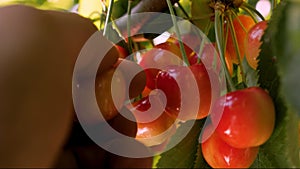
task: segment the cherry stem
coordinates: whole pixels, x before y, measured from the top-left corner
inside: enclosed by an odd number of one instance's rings
[[[251,17],[256,18],[253,14],[252,12],[254,12],[263,22],[265,19],[260,12],[255,9],[255,8],[248,4],[249,3],[244,2],[241,6],[241,8],[247,12],[249,14],[250,14]],[[255,21],[258,19],[254,19]]]
[[[224,37],[223,34],[223,24],[224,16],[222,15],[222,11],[218,10],[216,10],[215,13],[215,24],[214,26],[216,38],[216,42],[217,46],[220,56],[221,63],[223,68],[224,68],[225,72],[226,79],[229,86],[229,91],[234,91],[236,90],[233,82],[229,72],[228,68],[226,64],[224,52],[225,51],[224,44],[222,37]]]
[[[257,18],[253,13],[253,11],[252,13],[249,9],[242,6],[241,7],[242,9],[251,16],[251,18],[256,22],[254,23],[258,23],[259,22]]]
[[[200,55],[197,60],[197,64],[198,62],[199,64],[201,59],[200,58],[202,54],[204,47],[204,46],[207,41],[204,41],[206,40],[202,38],[199,51],[198,54]],[[204,33],[206,36],[208,34],[212,24],[212,22],[209,22],[206,27]]]
[[[105,4],[102,0],[100,1],[102,8],[102,13],[100,15],[100,19],[99,17],[100,22],[100,26],[99,24],[100,28],[99,26],[100,30],[105,22],[106,16],[105,16],[107,9]]]
[[[233,23],[232,16],[230,15],[228,15],[229,31],[230,29],[232,40],[233,38],[233,43],[235,50],[236,51],[239,64],[239,65],[241,69],[241,74],[243,83],[244,82],[246,82],[246,80],[243,66],[242,62],[242,58],[239,50],[239,46],[238,44],[236,35]],[[242,45],[244,44],[239,44]]]
[[[103,36],[106,36],[108,32],[106,31],[108,31],[107,26],[108,28],[108,24],[110,20],[112,12],[114,1],[115,0],[110,0],[109,3],[107,14],[104,27]]]
[[[127,13],[127,27],[128,43],[128,48],[130,55],[133,51],[132,46],[131,31],[131,28],[130,30],[131,26],[131,5],[132,1],[130,0],[128,0]],[[134,59],[132,58],[131,58],[132,60]]]
[[[187,18],[189,21],[190,19],[190,17],[184,8],[181,4],[180,2],[175,3],[177,4],[180,9]]]
[[[227,47],[228,36],[229,28],[227,23],[226,25],[226,29],[225,32],[226,30],[225,35],[224,48],[225,50]]]
[[[231,11],[231,15],[232,13],[235,18],[235,20],[236,18],[242,28],[244,32],[248,32],[247,31],[240,19],[238,17],[237,13],[235,11]]]
[[[187,66],[190,66],[187,55],[186,54],[184,47],[184,44],[183,44],[181,36],[180,31],[177,24],[177,19],[174,13],[174,10],[172,4],[170,0],[166,0],[171,16],[172,20],[175,30],[175,32],[178,38],[179,42],[180,50],[183,57],[183,61],[185,62]]]

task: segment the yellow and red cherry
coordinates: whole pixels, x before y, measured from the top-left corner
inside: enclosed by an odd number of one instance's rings
[[[252,164],[256,158],[259,150],[259,147],[250,147],[239,149],[240,148],[235,148],[229,145],[219,137],[218,133],[212,131],[213,127],[210,123],[209,125],[205,127],[203,133],[202,138],[207,137],[209,138],[201,144],[202,153],[204,158],[209,165],[213,168],[249,168]]]
[[[95,89],[97,102],[100,110],[105,120],[109,120],[113,118],[118,114],[118,109],[119,111],[122,107],[124,103],[125,99],[125,87],[124,87],[126,84],[122,72],[115,69],[116,68],[111,68],[106,71],[102,72],[102,73],[97,75],[96,80]],[[116,95],[118,96],[113,99],[113,96],[117,96]]]
[[[175,128],[175,119],[170,116],[164,109],[164,106],[160,97],[159,94],[150,94],[149,96],[145,97],[138,101],[133,104],[133,108],[130,109],[133,113],[136,119],[138,128],[137,132],[136,139],[144,143],[145,145],[150,146],[157,145],[161,144],[169,138]]]
[[[145,70],[146,76],[147,77],[146,84],[148,88],[153,89],[155,88],[155,85],[156,77],[159,71],[163,68],[169,65],[179,65],[183,63],[181,59],[177,55],[170,51],[162,48],[154,48],[144,53],[139,63],[140,66]]]
[[[242,60],[245,54],[244,39],[246,39],[247,35],[247,33],[250,29],[251,27],[255,25],[255,23],[253,19],[250,16],[246,15],[239,15],[239,16],[233,19],[233,25],[236,36],[237,43],[240,55],[240,60]],[[238,55],[235,49],[235,45],[230,30],[228,30],[228,36],[226,45],[226,49],[227,53],[225,55],[228,59],[232,60],[233,63],[238,64],[239,64],[239,60]]]
[[[175,117],[184,120],[197,119],[201,119],[207,116],[210,110],[211,100],[212,95],[211,92],[211,88],[210,79],[205,67],[203,64],[195,64],[188,67],[184,66],[177,66],[175,65],[167,67],[166,70],[160,71],[157,77],[156,87],[164,92],[166,96],[167,101],[167,105],[166,110]],[[195,117],[191,110],[187,111],[186,115],[177,116],[181,109],[181,104],[185,102],[180,98],[185,91],[180,91],[180,85],[176,82],[182,81],[185,87],[193,85],[189,83],[191,79],[195,80],[197,84],[197,88],[195,92],[198,92],[200,98],[199,103],[199,107]],[[191,70],[191,73],[187,72]],[[194,96],[189,96],[192,97]]]
[[[123,87],[130,90],[124,94],[126,94],[126,99],[132,99],[140,95],[143,91],[146,85],[146,74],[142,67],[136,63],[132,61],[125,59],[119,58],[117,62],[114,66],[116,69],[120,69],[120,70],[122,73],[125,80],[126,86]]]
[[[211,115],[212,124],[216,127],[216,131],[221,138],[232,147],[241,148],[254,147],[259,146],[265,143],[270,137],[274,129],[275,123],[275,111],[274,104],[271,98],[266,91],[259,87],[253,87],[231,92],[220,98],[216,102],[212,110]],[[223,109],[224,108],[223,112],[219,111]]]

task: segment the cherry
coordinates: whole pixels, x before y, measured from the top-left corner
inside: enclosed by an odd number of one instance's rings
[[[247,33],[251,27],[255,25],[255,23],[253,19],[249,16],[245,15],[239,15],[238,17],[233,20],[233,25],[237,40],[239,52],[242,60],[245,54],[244,41],[245,38],[246,40]],[[225,52],[225,56],[232,60],[233,63],[238,64],[239,64],[239,59],[235,49],[234,43],[230,30],[228,30],[228,37],[226,45],[226,50],[228,53],[226,54]],[[244,27],[245,29],[245,30],[243,29]]]
[[[198,63],[197,60],[195,60],[191,61],[191,58],[197,58],[196,52],[197,54],[198,50],[199,52],[200,40],[197,35],[191,34],[185,34],[181,35],[182,42],[184,46],[184,48],[190,64],[194,64]],[[179,40],[174,37],[170,37],[167,41],[167,42],[177,46],[176,51],[174,53],[182,58],[182,55],[180,49],[180,45]],[[194,61],[196,62],[193,62]]]
[[[117,72],[115,68],[110,68],[110,69],[97,76],[96,79],[95,89],[97,102],[100,110],[105,120],[107,120],[111,119],[117,115],[119,110],[122,108],[124,100],[125,100],[125,83],[122,72],[118,71]],[[114,97],[115,101],[114,99],[113,101],[113,96],[115,96],[117,93],[118,97]],[[112,77],[115,76],[114,78]]]
[[[117,132],[118,132],[123,135],[127,135],[126,136],[135,138],[137,131],[137,123],[134,121],[129,120],[135,118],[132,112],[125,107],[123,107],[121,111],[123,113],[118,113],[114,118],[108,121],[107,121],[112,128]],[[125,117],[124,118],[124,113],[127,116]],[[109,132],[108,135],[110,134]]]
[[[181,56],[181,52],[179,47],[176,42],[177,42],[176,39],[175,39],[171,37],[172,38],[169,38],[166,42],[158,44],[159,45],[154,46],[154,48],[159,49],[167,50],[167,51],[171,52],[177,56]]]
[[[157,83],[156,87],[164,92],[166,96],[167,100],[167,105],[166,110],[173,115],[173,116],[182,120],[186,120],[195,119],[195,117],[191,110],[187,111],[182,117],[177,117],[181,109],[181,104],[192,104],[190,103],[186,103],[185,100],[181,100],[181,95],[185,93],[181,93],[180,88],[176,81],[183,82],[182,84],[186,87],[190,86],[191,79],[195,79],[197,83],[198,90],[200,99],[199,107],[197,113],[196,119],[200,119],[206,117],[209,113],[211,101],[211,86],[209,77],[207,72],[203,64],[195,64],[188,67],[184,66],[177,66],[175,65],[166,67],[166,70],[160,71],[157,77]],[[187,73],[190,69],[191,73]],[[193,98],[193,95],[189,96]],[[185,90],[181,92],[186,92]],[[198,91],[193,91],[196,92]]]
[[[182,55],[179,46],[179,41],[172,37],[171,37],[165,42],[157,45],[151,50],[145,53],[139,63],[145,70],[147,78],[147,87],[151,89],[155,89],[155,85],[156,77],[158,73],[162,68],[167,66],[170,65],[181,65],[183,62]],[[194,64],[198,63],[197,55],[191,48],[184,44],[184,48],[190,64]],[[197,46],[197,44],[200,44],[199,39],[198,39],[194,36],[188,35],[184,35],[182,39],[186,41],[191,39],[193,43],[193,47]],[[157,68],[146,69],[150,66],[156,66],[161,68],[161,69]]]
[[[204,158],[209,165],[214,168],[249,168],[256,158],[258,153],[259,147],[253,147],[243,148],[241,149],[232,147],[222,140],[216,132],[212,132],[213,126],[210,124],[204,128],[203,136],[207,137],[206,136],[212,133],[212,135],[204,142],[201,144],[202,152]]]
[[[202,63],[204,63],[206,68],[214,71],[215,72],[219,72],[221,69],[221,61],[219,60],[215,60],[215,56],[217,59],[219,56],[219,54],[216,49],[216,44],[214,43],[207,43],[206,45],[205,43],[201,54],[201,59]],[[232,60],[225,57],[225,61],[230,74],[232,75],[233,73],[233,65]],[[189,60],[191,64],[194,63],[198,63],[199,57],[197,56],[193,57],[192,56]],[[229,52],[225,51],[227,54],[228,56],[228,53]],[[215,63],[215,67],[214,69],[214,65]]]
[[[119,57],[124,59],[125,58],[129,55],[129,53],[126,49],[121,46],[117,45],[115,45],[115,47],[118,51],[119,53]]]
[[[130,109],[133,113],[137,121],[138,130],[137,132],[136,139],[142,142],[148,146],[158,145],[162,143],[169,138],[170,135],[172,134],[175,127],[174,123],[175,121],[164,109],[164,105],[159,94],[152,92],[149,96],[145,97],[138,101],[132,104],[134,107]]]
[[[221,138],[226,142],[233,147],[240,148],[254,147],[261,145],[267,141],[271,135],[273,131],[275,123],[275,110],[274,105],[272,99],[267,92],[262,89],[258,87],[253,87],[231,92],[217,100],[212,110],[211,117],[213,125],[217,127],[216,130]],[[219,110],[224,108],[223,113],[214,110]]]
[[[142,67],[146,70],[145,71],[147,77],[146,84],[148,88],[153,89],[155,88],[155,85],[156,77],[158,73],[162,68],[167,66],[170,65],[178,65],[182,64],[182,60],[176,55],[174,53],[164,49],[160,48],[154,48],[149,51],[145,53],[139,63],[141,67]],[[151,67],[153,68],[148,68]]]
[[[142,68],[141,66],[134,62],[129,60],[119,58],[117,62],[114,66],[116,68],[120,69],[123,74],[124,79],[126,84],[126,89],[130,89],[128,90],[130,91],[126,92],[126,100],[129,96],[130,99],[137,97],[140,93],[141,94],[144,89],[146,85],[146,76],[145,72]]]
[[[254,69],[256,69],[258,63],[257,58],[260,52],[260,47],[262,43],[261,41],[260,41],[263,35],[265,30],[267,27],[267,21],[262,21],[258,23],[250,29],[245,40],[245,44],[246,58],[250,66]]]

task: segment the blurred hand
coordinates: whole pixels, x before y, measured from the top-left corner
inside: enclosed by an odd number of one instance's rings
[[[102,165],[102,161],[108,162],[115,158],[120,161],[124,161],[123,157],[111,157],[114,155],[100,155],[108,153],[94,144],[76,145],[71,148],[65,145],[71,142],[70,132],[77,133],[73,126],[74,116],[72,101],[72,74],[76,59],[82,47],[91,35],[98,31],[91,21],[75,14],[65,12],[49,11],[42,11],[29,7],[17,5],[0,8],[0,87],[1,91],[0,98],[0,136],[1,140],[0,149],[0,167],[51,167],[55,166],[74,167],[85,167],[81,165],[83,164],[96,167]],[[116,60],[118,57],[118,53],[116,49],[112,48],[109,55],[116,55]],[[139,167],[151,166],[152,159],[148,158],[146,163]],[[97,155],[97,161],[91,162]],[[138,164],[136,161],[130,164]],[[109,43],[107,40],[103,43]]]

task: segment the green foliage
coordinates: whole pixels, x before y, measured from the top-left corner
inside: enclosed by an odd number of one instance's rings
[[[204,158],[202,152],[201,146],[199,143],[197,150],[197,157],[195,161],[193,169],[194,168],[212,168],[207,163]]]
[[[190,131],[184,139],[179,142],[181,143],[178,144],[173,148],[168,151],[161,154],[161,157],[157,165],[157,168],[193,168],[194,166],[195,161],[197,157],[196,155],[197,153],[197,146],[199,145],[198,140],[200,133],[201,130],[204,124],[204,120],[198,120],[196,121],[188,121],[185,123],[181,124],[181,125],[177,130],[176,134],[171,138],[171,142],[176,142],[177,138],[181,136],[188,126],[189,128],[192,124],[193,126]]]
[[[209,7],[210,1],[211,0],[192,0],[191,8],[192,20],[193,22],[201,31],[206,32],[209,30],[212,24],[211,23],[211,17],[213,17],[213,9]]]
[[[128,0],[115,0],[114,5],[114,7],[112,11],[112,17],[113,19],[117,19],[121,17],[122,16],[127,13],[127,10]],[[133,0],[131,4],[131,8],[132,8],[137,4],[139,4],[137,3],[141,1],[139,0]]]
[[[300,1],[286,1],[286,8],[284,9],[282,18],[280,21],[280,33],[277,33],[274,39],[276,43],[275,44],[276,54],[278,63],[279,73],[281,77],[282,90],[285,95],[286,99],[292,104],[297,111],[300,116],[300,90],[296,90],[300,85],[299,75],[300,69],[299,65],[300,65]],[[278,43],[283,42],[285,43]]]
[[[250,87],[258,85],[268,91],[274,102],[276,111],[276,120],[275,129],[270,139],[264,145],[260,146],[260,150],[257,158],[250,168],[281,168],[300,167],[298,137],[298,117],[296,112],[300,113],[300,90],[296,90],[300,84],[298,72],[300,72],[300,10],[300,3],[296,1],[283,2],[275,9],[263,39],[263,44],[261,48],[261,52],[259,58],[259,64],[256,72],[247,64],[246,59],[243,60],[243,66],[246,77],[246,85]],[[185,142],[184,146],[180,145],[181,149],[175,148],[162,155],[159,163],[161,167],[167,167],[180,165],[180,167],[193,168],[209,168],[209,166],[202,157],[201,146],[197,145],[192,141],[193,137],[189,136]],[[191,161],[195,158],[191,153],[196,153],[196,159],[195,161]],[[193,5],[200,3],[199,1],[192,1]],[[205,22],[202,21],[201,25],[196,25],[201,28]],[[197,14],[194,6],[194,13],[193,18]],[[245,87],[243,83],[237,86]],[[179,165],[177,159],[181,159]],[[185,161],[187,157],[192,158]],[[187,156],[187,151],[189,155]],[[192,7],[193,14],[193,6]]]
[[[272,16],[271,20],[264,36],[263,37],[263,44],[261,48],[262,49],[259,57],[259,64],[258,68],[259,80],[258,82],[262,88],[267,89],[274,101],[276,112],[276,123],[274,132],[272,136],[268,141],[268,142],[261,146],[260,152],[256,160],[253,165],[254,168],[263,167],[263,168],[272,167],[300,167],[299,157],[298,134],[298,118],[293,110],[285,99],[286,95],[286,92],[281,92],[281,83],[282,81],[288,73],[280,73],[283,66],[277,65],[277,60],[288,60],[285,50],[290,48],[288,44],[290,40],[285,36],[281,35],[288,32],[284,29],[287,25],[286,17],[292,17],[292,15],[287,12],[292,6],[282,3],[276,9]],[[294,88],[288,89],[295,92]]]
[[[248,87],[258,86],[257,82],[258,80],[257,73],[254,69],[249,66],[251,65],[249,65],[247,60],[245,56],[242,61],[242,65],[244,66],[242,66],[244,70],[243,71],[245,74],[246,81],[245,83],[247,84],[244,84]]]

